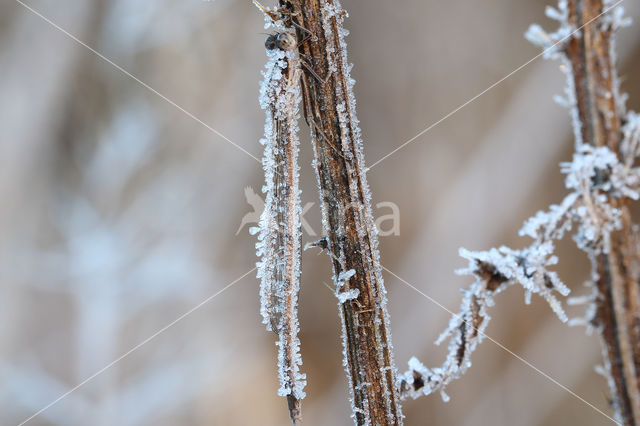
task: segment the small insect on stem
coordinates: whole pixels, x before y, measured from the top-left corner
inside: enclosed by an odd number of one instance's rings
[[[267,37],[265,41],[265,48],[268,50],[273,50],[277,48],[284,51],[288,51],[293,50],[296,46],[296,40],[294,35],[290,33],[284,32],[280,32],[282,33],[272,34]]]
[[[271,35],[268,35],[265,41],[265,48],[268,50],[274,50],[277,46],[277,36],[273,34],[269,34]]]

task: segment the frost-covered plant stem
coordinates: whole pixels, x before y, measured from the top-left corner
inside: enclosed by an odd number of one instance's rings
[[[354,423],[359,424],[392,425],[402,424],[402,415],[396,391],[396,369],[394,364],[386,303],[386,292],[382,277],[378,249],[378,238],[371,210],[370,194],[366,178],[361,134],[355,112],[355,102],[344,40],[347,32],[343,27],[343,20],[346,15],[338,0],[281,0],[280,7],[291,17],[289,23],[298,33],[300,59],[303,63],[303,97],[305,118],[310,128],[315,157],[314,162],[318,179],[327,249],[331,259],[343,332],[344,364],[349,380]]]
[[[609,252],[591,256],[598,294],[595,324],[600,331],[604,345],[605,364],[610,369],[612,400],[625,425],[640,425],[640,258],[638,247],[637,233],[632,222],[629,197],[610,200],[613,207],[620,210],[621,228],[611,234]],[[584,142],[597,146],[605,146],[620,157],[625,156],[621,151],[623,121],[625,117],[624,98],[619,94],[615,60],[614,39],[617,23],[615,13],[596,20],[594,24],[587,25],[565,45],[566,57],[571,66],[569,78],[575,90],[575,115],[579,123],[576,127],[576,143]],[[612,2],[600,0],[569,0],[568,5],[568,23],[577,29],[600,14]]]
[[[534,242],[522,251],[504,247],[482,252],[461,251],[461,255],[469,260],[469,268],[461,272],[475,276],[476,282],[465,291],[460,314],[454,316],[440,340],[449,337],[449,356],[441,367],[429,369],[413,357],[409,363],[409,370],[400,376],[401,397],[415,397],[443,390],[446,385],[463,374],[471,364],[470,355],[482,340],[489,318],[488,309],[493,303],[493,296],[515,283],[525,287],[525,302],[529,302],[532,293],[543,296],[562,321],[568,320],[553,292],[566,296],[569,290],[548,267],[556,263],[555,244],[577,223],[574,239],[592,262],[591,280],[592,294],[579,299],[589,304],[585,318],[573,319],[569,323],[584,325],[599,332],[603,341],[605,369],[601,369],[609,380],[612,404],[618,420],[626,425],[640,425],[640,261],[637,226],[631,221],[631,201],[640,199],[640,168],[637,164],[640,153],[640,115],[625,110],[624,97],[619,92],[615,61],[614,36],[616,30],[629,23],[615,0],[559,0],[557,9],[548,6],[547,16],[560,22],[560,29],[548,35],[539,25],[532,25],[525,35],[528,39],[544,48],[544,58],[562,58],[567,80],[566,99],[556,98],[570,108],[575,136],[576,151],[572,162],[562,164],[562,171],[567,174],[565,183],[570,192],[562,202],[528,220],[519,234],[534,237]]]
[[[300,73],[295,52],[295,36],[289,32],[282,32],[271,36],[266,45],[268,61],[261,86],[260,103],[265,112],[265,137],[260,141],[264,146],[263,166],[265,173],[265,208],[260,219],[259,226],[251,232],[259,232],[256,248],[260,261],[258,265],[258,276],[261,280],[261,313],[268,330],[274,331],[278,336],[278,373],[280,384],[278,394],[287,398],[291,418],[294,424],[301,418],[301,401],[305,396],[306,376],[300,372],[301,359],[299,342],[298,301],[300,275],[301,211],[300,200],[298,154],[299,148],[298,127],[300,95],[299,84]],[[278,22],[268,23],[278,28]]]

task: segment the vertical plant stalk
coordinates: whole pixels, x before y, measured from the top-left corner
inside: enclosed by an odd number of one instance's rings
[[[576,147],[572,161],[561,165],[566,176],[565,185],[570,192],[559,205],[553,205],[546,211],[541,211],[527,221],[519,233],[533,238],[534,242],[523,250],[513,250],[507,247],[480,252],[461,251],[461,255],[469,260],[469,267],[459,272],[473,275],[477,281],[465,291],[460,313],[454,316],[439,342],[449,337],[449,354],[442,367],[429,369],[415,358],[410,359],[408,370],[400,376],[400,396],[417,398],[445,388],[447,384],[461,376],[470,366],[470,355],[482,340],[489,319],[488,308],[493,305],[493,296],[516,283],[525,287],[525,302],[529,304],[531,293],[543,296],[562,321],[597,329],[603,338],[605,374],[608,378],[617,419],[627,425],[640,425],[639,393],[640,312],[639,308],[640,260],[636,226],[631,222],[630,201],[640,199],[640,168],[636,165],[640,152],[640,115],[625,111],[624,97],[620,95],[615,66],[614,32],[629,23],[617,1],[589,0],[559,0],[558,9],[547,7],[547,16],[560,22],[560,28],[550,35],[534,23],[525,34],[528,39],[544,48],[544,58],[563,58],[568,84],[566,90],[567,99],[556,97],[557,102],[571,108]],[[587,253],[592,263],[592,294],[568,300],[573,304],[588,303],[586,318],[568,319],[552,290],[566,297],[570,291],[548,267],[556,264],[555,243],[572,231],[573,224],[579,224],[572,235],[579,248]]]
[[[378,238],[371,210],[371,197],[366,179],[362,141],[355,110],[355,101],[344,39],[348,32],[343,28],[343,20],[346,15],[338,0],[281,0],[280,5],[290,19],[288,24],[297,30],[300,60],[304,72],[302,77],[304,116],[310,128],[314,154],[314,165],[318,179],[326,244],[331,259],[342,327],[344,362],[349,381],[354,423],[360,425],[400,425],[403,418],[396,390],[396,376],[387,309],[386,291],[384,286],[378,249]]]
[[[274,331],[278,336],[278,373],[280,384],[278,394],[287,398],[291,418],[294,424],[301,418],[301,399],[305,397],[306,376],[300,372],[301,359],[298,335],[299,327],[297,310],[300,281],[301,208],[300,201],[298,156],[299,146],[298,127],[300,95],[299,84],[300,73],[294,51],[295,39],[293,34],[285,32],[277,35],[271,35],[266,44],[269,59],[261,86],[260,103],[265,112],[265,138],[260,141],[264,146],[263,166],[265,173],[265,208],[261,216],[258,231],[257,255],[262,259],[258,263],[258,276],[261,280],[261,313],[268,330]]]
[[[636,230],[631,219],[630,198],[611,199],[612,207],[621,210],[621,228],[611,234],[608,251],[591,257],[598,294],[595,324],[600,331],[604,347],[605,363],[609,370],[613,404],[625,425],[640,425],[640,257]],[[623,161],[621,147],[623,122],[625,115],[624,99],[620,96],[615,64],[614,33],[615,29],[610,16],[605,15],[597,18],[611,2],[600,0],[570,0],[568,4],[568,23],[576,29],[591,21],[572,37],[565,47],[565,54],[571,66],[570,83],[575,89],[575,106],[574,111],[576,143],[588,143],[598,147],[607,147]]]

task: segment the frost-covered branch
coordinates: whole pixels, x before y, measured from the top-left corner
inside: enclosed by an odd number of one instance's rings
[[[352,416],[356,424],[402,424],[403,418],[395,386],[397,373],[394,363],[386,301],[386,292],[382,278],[377,235],[371,208],[371,197],[367,182],[361,133],[355,111],[354,82],[350,75],[351,66],[348,62],[343,21],[347,15],[337,0],[280,0],[277,13],[288,29],[295,30],[297,35],[304,107],[304,117],[310,129],[314,153],[314,165],[319,186],[326,246],[333,268],[333,275],[342,327],[344,363],[350,385]]]
[[[269,36],[265,44],[268,58],[260,93],[260,103],[266,114],[265,128],[263,166],[265,173],[265,208],[261,216],[258,228],[251,231],[258,232],[257,254],[262,258],[258,264],[258,276],[261,280],[261,313],[268,330],[274,331],[278,336],[278,373],[280,384],[279,395],[287,397],[290,414],[294,424],[301,416],[300,401],[305,395],[306,376],[300,372],[301,359],[300,352],[298,312],[298,296],[300,283],[301,207],[300,201],[298,157],[299,145],[297,121],[299,117],[298,106],[300,102],[299,75],[295,50],[296,36],[285,29],[281,22],[272,20],[269,14],[265,12],[266,28],[274,27],[278,32]]]
[[[560,26],[577,30],[573,36],[562,42],[558,55],[562,60],[568,84],[568,105],[573,119],[576,145],[578,149],[585,143],[599,148],[607,147],[620,163],[610,178],[606,174],[594,176],[595,185],[604,179],[617,186],[622,196],[590,201],[594,208],[617,215],[617,226],[613,229],[603,229],[601,233],[605,240],[601,251],[586,250],[592,265],[591,282],[593,293],[587,324],[596,328],[602,339],[606,375],[609,379],[612,404],[618,419],[626,425],[640,425],[640,257],[637,229],[631,218],[631,201],[638,199],[633,187],[628,190],[624,186],[633,186],[638,174],[633,175],[632,168],[637,158],[638,132],[638,115],[625,110],[626,95],[620,93],[615,61],[615,34],[618,29],[630,24],[630,19],[624,17],[624,9],[614,0],[561,0],[559,4]]]
[[[469,267],[457,272],[474,276],[477,280],[469,289],[465,290],[460,312],[452,318],[448,328],[438,339],[437,344],[449,337],[449,354],[442,367],[429,369],[413,357],[409,363],[409,370],[400,377],[399,387],[403,397],[416,397],[438,391],[443,391],[447,384],[462,375],[471,364],[470,356],[484,336],[484,331],[490,319],[487,309],[493,305],[493,296],[501,292],[511,285],[518,284],[524,288],[526,304],[530,303],[531,293],[542,296],[561,320],[567,322],[567,317],[554,292],[567,296],[570,290],[549,267],[557,263],[554,241],[562,239],[574,224],[578,225],[573,237],[581,248],[597,253],[608,250],[610,233],[620,228],[620,213],[608,204],[611,198],[631,197],[636,200],[640,195],[640,168],[625,168],[607,147],[594,149],[584,144],[571,162],[562,164],[562,170],[566,175],[566,187],[573,191],[558,205],[554,205],[546,212],[540,212],[525,223],[519,234],[531,236],[535,240],[530,246],[522,250],[514,250],[504,247],[483,252],[471,252],[461,248],[460,255],[469,260]]]
[[[547,6],[546,15],[559,23],[559,27],[554,33],[548,33],[536,24],[531,25],[525,34],[526,39],[543,48],[543,57],[549,59],[560,59],[563,65],[562,69],[567,78],[566,97],[557,96],[553,98],[557,103],[570,108],[574,132],[576,147],[584,143],[610,146],[615,152],[619,138],[620,118],[623,114],[626,97],[619,94],[619,85],[615,64],[615,31],[630,24],[631,20],[624,16],[624,9],[620,6],[614,6],[620,1],[608,0],[559,0],[557,8]]]
[[[513,284],[519,284],[525,287],[527,304],[532,293],[542,295],[561,319],[566,322],[566,316],[558,300],[553,295],[554,290],[565,296],[569,291],[553,272],[548,270],[547,266],[555,264],[556,260],[552,253],[553,245],[548,242],[540,245],[535,244],[525,250],[517,251],[504,247],[484,252],[470,252],[461,248],[461,255],[469,260],[469,267],[457,273],[474,275],[476,282],[469,288],[463,291],[464,296],[459,313],[452,318],[448,327],[438,340],[438,344],[449,337],[448,355],[442,367],[430,369],[421,364],[414,356],[409,362],[409,370],[400,376],[399,387],[403,397],[410,396],[414,398],[440,391],[444,400],[448,402],[448,397],[444,392],[445,387],[452,381],[460,377],[471,365],[470,356],[485,336],[484,332],[490,320],[487,309],[494,304],[493,297]]]
[[[568,320],[553,292],[566,296],[569,290],[548,267],[558,262],[554,253],[554,241],[560,239],[576,225],[573,235],[578,247],[587,253],[592,262],[592,293],[569,301],[589,303],[585,318],[572,319],[571,324],[584,324],[599,331],[604,344],[605,367],[600,369],[609,379],[613,403],[618,419],[629,425],[640,425],[640,390],[638,386],[640,367],[640,263],[637,228],[631,221],[630,202],[640,198],[640,171],[636,166],[640,142],[640,120],[637,114],[624,111],[624,96],[620,95],[615,67],[614,31],[629,24],[621,7],[616,7],[613,1],[560,0],[558,8],[547,8],[547,16],[560,22],[560,27],[555,33],[546,33],[539,25],[532,25],[525,36],[543,48],[545,58],[562,58],[567,79],[566,98],[556,97],[556,101],[570,108],[574,126],[576,152],[572,162],[562,164],[562,170],[566,175],[565,185],[571,191],[560,204],[529,219],[519,233],[533,237],[534,242],[524,250],[513,250],[505,247],[474,253],[462,249],[460,254],[470,260],[469,268],[461,272],[474,275],[477,281],[465,292],[460,313],[453,317],[448,328],[439,340],[449,337],[449,354],[443,366],[430,370],[413,357],[409,363],[409,370],[400,377],[398,383],[402,396],[416,397],[444,389],[447,384],[464,373],[471,364],[469,357],[481,340],[489,319],[487,308],[493,304],[493,296],[513,284],[520,284],[525,290],[525,301],[529,302],[531,294],[541,294],[563,322]]]

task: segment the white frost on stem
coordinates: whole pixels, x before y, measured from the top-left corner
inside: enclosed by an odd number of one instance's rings
[[[566,175],[566,187],[571,190],[560,205],[552,205],[547,212],[539,212],[525,223],[519,234],[531,236],[535,240],[530,246],[522,250],[514,250],[506,247],[480,252],[471,252],[461,248],[460,255],[469,260],[469,267],[457,272],[474,276],[477,280],[465,291],[459,314],[453,316],[447,329],[438,339],[437,344],[449,337],[448,357],[440,368],[429,369],[414,358],[409,362],[409,370],[399,377],[399,388],[402,396],[415,398],[442,390],[452,381],[462,375],[471,365],[470,356],[484,337],[484,332],[490,319],[487,308],[494,304],[493,297],[511,285],[518,284],[524,288],[526,301],[532,293],[542,296],[561,320],[566,323],[568,319],[554,292],[567,297],[569,289],[549,267],[557,263],[557,258],[554,254],[554,241],[562,239],[575,223],[579,224],[573,235],[579,247],[592,256],[607,251],[609,246],[609,235],[620,227],[620,211],[611,205],[611,199],[627,197],[637,199],[640,195],[640,169],[624,166],[608,148],[581,145],[575,155],[572,162],[562,163],[562,170]],[[591,303],[584,318],[571,320],[569,324],[584,324],[590,327],[595,311],[595,294],[579,299]],[[634,134],[635,130],[629,130],[628,134]]]
[[[546,16],[559,22],[559,27],[554,33],[548,33],[539,24],[532,24],[525,33],[525,38],[543,49],[542,56],[546,59],[558,59],[562,61],[561,69],[566,76],[565,97],[555,96],[554,100],[565,107],[569,108],[572,121],[576,147],[590,141],[584,140],[576,99],[576,91],[573,66],[565,52],[565,48],[572,39],[581,37],[580,29],[571,23],[569,19],[569,5],[567,0],[559,0],[557,9],[550,6],[546,7]],[[617,5],[620,1],[612,0],[604,0],[604,13],[592,22],[585,23],[582,25],[599,25],[614,32],[618,29],[631,25],[631,19],[624,16],[624,7]],[[616,100],[616,108],[620,111],[624,111],[624,103],[626,95],[619,95],[619,82],[616,74],[614,76],[613,91],[612,95]],[[611,47],[609,54],[615,64],[615,51]]]
[[[345,37],[349,34],[343,25],[347,13],[338,0],[320,0],[323,33],[326,39],[327,71],[333,76],[334,92],[340,137],[340,152],[344,159],[346,174],[349,178],[349,197],[352,201],[350,207],[355,217],[358,245],[361,249],[364,271],[368,276],[363,278],[371,283],[370,294],[364,296],[375,300],[373,313],[375,326],[373,330],[376,341],[386,342],[386,346],[377,351],[377,363],[380,367],[381,388],[388,389],[395,385],[396,368],[393,359],[393,350],[389,326],[390,322],[386,304],[387,300],[378,248],[378,234],[371,208],[371,195],[367,181],[362,137],[356,112],[356,102],[353,90],[355,81],[351,76],[352,65],[348,61]],[[343,331],[342,338],[345,369],[350,380],[355,377],[360,384],[360,388],[366,385],[368,373],[362,364],[352,371],[347,356],[348,337],[346,333],[344,313],[340,310]],[[383,404],[388,422],[396,424],[401,423],[402,414],[399,406],[396,406],[395,395],[391,392],[385,392]],[[370,409],[366,397],[357,408],[353,388],[350,386],[352,414],[355,422],[356,413],[362,414],[364,419],[370,419]],[[346,234],[344,219],[338,217],[337,224],[332,231],[337,235]],[[323,206],[323,223],[325,231],[329,229],[328,214]],[[352,292],[348,294],[338,293],[339,302],[345,297],[354,298],[360,296]],[[335,254],[338,263],[343,265],[345,255],[338,250]],[[337,277],[333,278],[338,289],[342,284]],[[317,172],[317,159],[313,162]],[[318,189],[322,198],[322,188]],[[316,143],[324,143],[321,139]]]
[[[630,169],[634,164],[635,160],[640,154],[640,114],[633,112],[629,112],[626,117],[626,123],[623,129],[623,140],[621,144],[621,155],[623,159],[625,168]]]
[[[261,216],[258,228],[257,254],[260,258],[257,275],[261,282],[261,313],[268,330],[274,331],[278,336],[278,373],[280,384],[279,395],[288,397],[292,417],[295,422],[299,417],[299,400],[305,397],[306,375],[300,372],[301,359],[300,352],[298,312],[298,298],[300,282],[301,220],[298,155],[299,148],[298,129],[300,94],[300,73],[294,49],[282,49],[290,39],[295,40],[295,35],[283,31],[282,23],[272,21],[264,9],[267,23],[265,27],[273,26],[283,32],[271,36],[272,45],[266,47],[268,59],[260,91],[260,104],[266,115],[264,138],[260,141],[264,146],[263,166],[265,175],[265,208]]]

